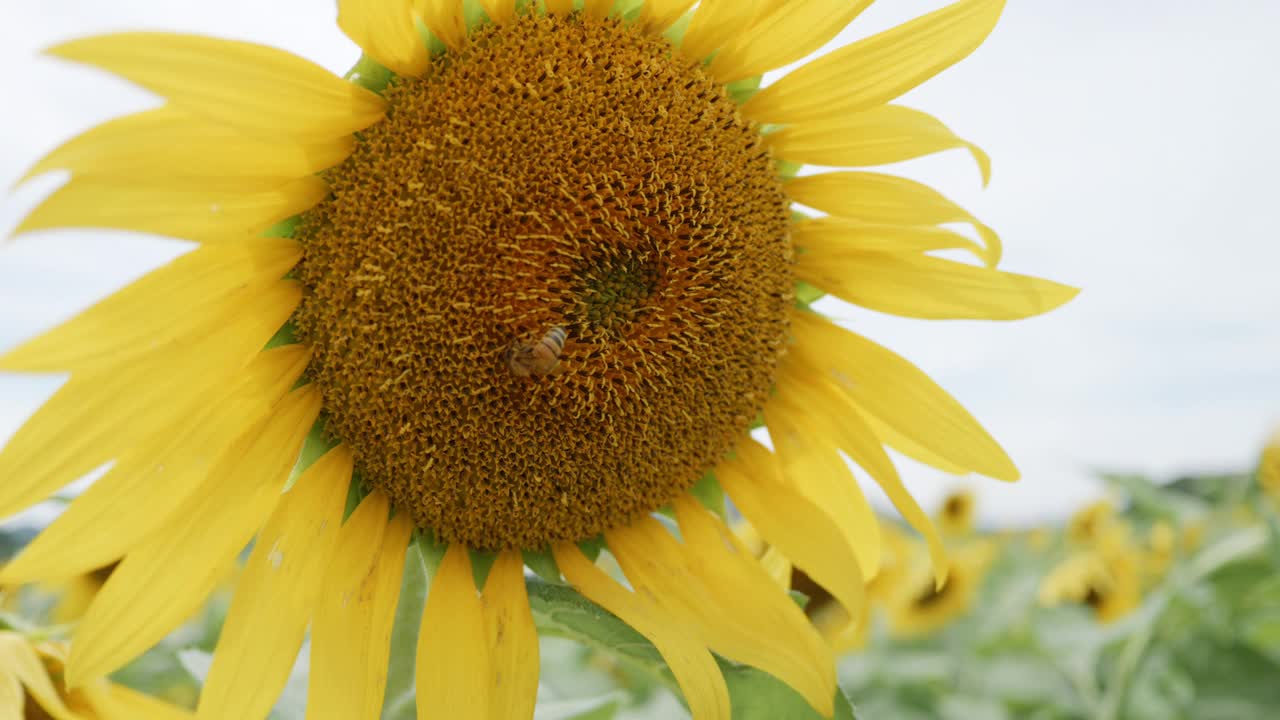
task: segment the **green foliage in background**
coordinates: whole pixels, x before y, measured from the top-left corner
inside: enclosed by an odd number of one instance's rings
[[[992,720],[1023,718],[1038,720],[1238,720],[1269,718],[1280,700],[1280,525],[1274,501],[1265,496],[1252,474],[1186,477],[1163,485],[1132,475],[1105,475],[1115,492],[1116,513],[1084,508],[1068,526],[993,533],[962,531],[956,546],[980,543],[996,547],[973,592],[937,629],[911,634],[898,625],[894,602],[925,602],[931,598],[874,591],[868,631],[852,642],[840,665],[841,686],[863,720]],[[565,585],[533,575],[528,581],[532,609],[542,637],[542,676],[537,717],[541,720],[614,720],[685,717],[674,681],[655,649],[642,636]],[[116,676],[116,680],[184,706],[194,706],[230,599],[224,590],[191,622]],[[1103,622],[1093,594],[1045,605],[1045,580],[1072,558],[1108,542],[1119,543],[1142,562],[1135,569],[1138,592],[1120,615]],[[414,719],[413,658],[421,609],[440,549],[421,537],[411,547],[395,632],[384,719]],[[817,717],[792,689],[758,670],[720,661],[733,699],[735,720],[807,719]],[[0,626],[56,637],[65,635],[72,624],[55,622],[59,588],[35,588],[5,594]],[[273,716],[279,720],[303,720],[306,694],[306,647]],[[10,556],[33,536],[31,526],[0,530],[0,557]],[[854,707],[841,695],[836,718],[852,720]],[[814,608],[822,598],[797,598]],[[555,578],[553,566],[541,573]]]

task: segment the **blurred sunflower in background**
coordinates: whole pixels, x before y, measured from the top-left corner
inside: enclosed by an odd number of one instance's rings
[[[998,544],[988,538],[970,541],[952,550],[950,572],[945,582],[939,586],[929,577],[929,565],[923,552],[918,552],[910,573],[885,604],[891,632],[897,635],[911,637],[934,632],[969,611],[997,554]]]
[[[1129,527],[1123,523],[1109,522],[1106,531],[1101,533],[1090,547],[1073,552],[1051,569],[1041,582],[1038,596],[1041,604],[1048,607],[1069,603],[1075,603],[1088,607],[1099,621],[1105,623],[1113,622],[1139,607],[1142,601],[1142,549],[1133,543]]]
[[[1066,532],[1067,539],[1071,542],[1080,545],[1089,545],[1094,543],[1112,528],[1115,522],[1116,508],[1110,499],[1104,499],[1093,502],[1074,512],[1068,521]]]
[[[975,505],[975,498],[971,489],[960,489],[947,494],[935,516],[936,521],[942,534],[949,537],[963,537],[972,533],[974,527]]]
[[[73,688],[122,667],[191,615],[253,540],[200,700],[200,718],[265,718],[311,628],[310,716],[377,718],[407,544],[416,531],[445,547],[424,605],[416,671],[420,717],[531,717],[538,678],[538,646],[522,568],[528,553],[647,637],[666,658],[695,719],[730,717],[728,690],[711,652],[773,674],[830,717],[836,688],[832,651],[778,581],[689,490],[713,477],[763,540],[839,602],[850,624],[863,616],[864,581],[880,569],[878,524],[841,453],[871,475],[928,545],[927,576],[912,577],[922,620],[964,603],[988,556],[979,546],[961,548],[949,583],[944,541],[904,487],[885,446],[947,471],[1017,479],[1005,452],[957,402],[903,358],[808,309],[823,291],[868,308],[913,318],[1016,320],[1057,308],[1075,289],[998,269],[1000,242],[992,230],[927,186],[877,172],[841,171],[791,178],[795,165],[872,166],[962,147],[988,172],[987,156],[928,115],[890,102],[975,50],[998,20],[1004,0],[965,0],[827,54],[757,91],[759,74],[806,57],[850,23],[871,0],[704,0],[600,1],[341,0],[338,24],[365,54],[347,81],[272,47],[187,35],[133,32],[71,41],[49,52],[118,74],[164,97],[162,107],[110,121],[57,148],[29,172],[68,171],[71,179],[28,215],[17,232],[75,227],[129,230],[191,240],[195,249],[0,359],[0,370],[70,373],[70,378],[0,453],[0,517],[27,508],[108,460],[113,467],[0,573],[0,582],[56,580],[120,561],[76,629],[65,675]],[[601,536],[626,578],[626,586],[596,566],[578,544]],[[773,452],[746,435],[762,416]],[[938,250],[968,250],[979,264],[935,256]],[[680,539],[652,513],[671,506]],[[814,219],[792,212],[793,201],[828,214]],[[983,242],[942,226],[967,222]]]
[[[1280,430],[1278,430],[1267,444],[1262,453],[1257,471],[1258,481],[1264,492],[1268,496],[1276,503],[1280,503]]]

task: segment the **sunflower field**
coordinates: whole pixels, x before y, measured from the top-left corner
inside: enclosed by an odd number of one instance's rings
[[[974,501],[969,491],[955,491],[935,513],[953,554],[949,582],[935,590],[925,548],[885,520],[885,563],[868,586],[867,616],[855,632],[840,637],[838,718],[922,720],[1089,720],[1264,719],[1280,700],[1280,521],[1275,462],[1279,447],[1269,450],[1258,473],[1185,476],[1161,484],[1139,475],[1105,475],[1111,495],[1076,511],[1065,524],[1015,530],[987,530],[973,527]],[[602,720],[681,717],[685,715],[672,678],[656,648],[636,632],[565,585],[529,574],[527,585],[541,641],[542,672],[535,718],[542,720]],[[182,707],[194,707],[226,613],[229,593],[224,591],[163,643],[114,675],[111,681]],[[22,637],[35,648],[44,666],[56,679],[64,636],[112,570],[108,567],[72,581],[5,589],[0,617],[0,639]],[[819,718],[794,691],[764,672],[720,659],[734,703],[734,719]],[[383,719],[414,719],[413,654],[418,629],[412,612],[396,615]],[[441,549],[420,538],[410,548],[401,600],[408,607],[421,606]],[[276,720],[305,720],[308,669],[306,647],[271,715]],[[789,579],[793,598],[819,626],[836,611],[831,598],[796,570]],[[39,529],[26,525],[0,531],[0,561],[15,554]],[[74,690],[66,703],[92,703]],[[748,542],[752,533],[739,522],[738,531]]]

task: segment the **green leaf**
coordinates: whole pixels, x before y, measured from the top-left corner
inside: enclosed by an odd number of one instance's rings
[[[664,675],[670,684],[674,684],[658,651],[648,640],[615,616],[584,597],[568,586],[548,583],[532,577],[526,582],[534,619],[540,633],[572,639],[589,647],[641,665],[653,673]]]
[[[386,692],[383,707],[382,720],[416,720],[415,658],[420,623],[430,580],[441,559],[437,546],[416,536],[407,549],[400,595],[393,624]]]
[[[606,695],[593,698],[566,700],[539,704],[536,709],[536,717],[540,720],[613,720],[622,704],[621,693],[613,692]]]
[[[944,697],[939,707],[939,717],[943,720],[1008,720],[1010,716],[1004,706],[992,699],[951,694]]]
[[[824,720],[793,688],[774,677],[757,669],[744,666],[730,666],[725,662],[721,662],[731,697],[733,720]],[[842,692],[836,691],[834,720],[856,720],[852,706]]]

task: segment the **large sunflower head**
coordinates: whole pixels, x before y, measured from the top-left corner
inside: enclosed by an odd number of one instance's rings
[[[346,80],[272,47],[186,35],[133,33],[69,41],[51,53],[113,72],[163,96],[164,106],[108,122],[56,149],[30,172],[68,171],[71,179],[25,218],[19,233],[62,227],[117,228],[186,239],[197,247],[61,326],[0,358],[0,369],[71,373],[70,379],[0,453],[0,515],[26,507],[108,460],[112,469],[7,568],[0,581],[60,578],[120,560],[78,629],[68,668],[72,681],[113,670],[155,642],[195,609],[254,540],[200,703],[201,717],[262,718],[284,682],[293,656],[311,626],[311,705],[339,719],[376,717],[406,547],[414,533],[445,546],[424,609],[416,679],[421,713],[433,717],[529,717],[537,682],[536,637],[521,566],[524,553],[638,629],[665,655],[696,719],[729,717],[729,695],[711,652],[772,672],[829,716],[836,687],[830,649],[763,565],[689,491],[697,484],[721,487],[772,550],[828,591],[854,620],[882,555],[876,521],[844,457],[872,476],[929,544],[934,584],[946,577],[945,549],[928,517],[905,490],[885,446],[950,472],[1016,479],[1013,462],[958,403],[902,357],[817,315],[806,303],[824,292],[879,311],[917,318],[1022,319],[1072,298],[1073,288],[997,269],[1001,245],[993,230],[931,188],[895,176],[855,169],[792,177],[797,165],[872,167],[960,147],[988,173],[987,156],[928,114],[890,102],[973,51],[996,23],[1003,0],[965,0],[823,56],[757,91],[759,74],[801,59],[829,41],[870,3],[863,0],[541,0],[341,0],[338,24],[365,53]],[[595,566],[578,544],[602,536],[631,589]],[[763,420],[772,450],[746,435]],[[652,516],[671,508],[678,537]]]

